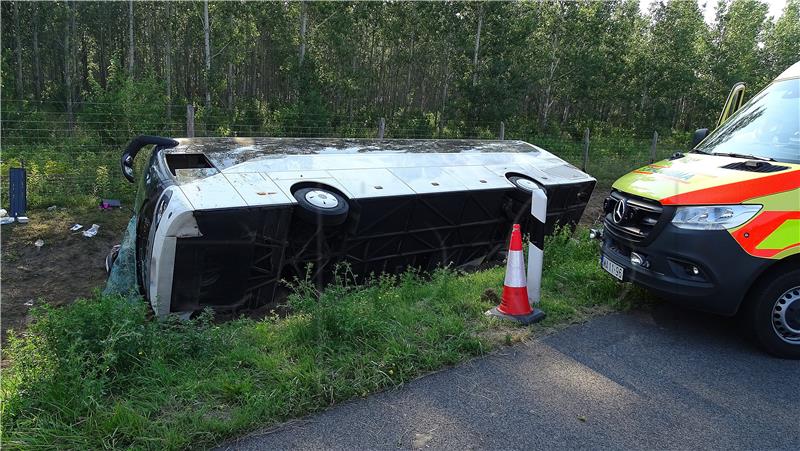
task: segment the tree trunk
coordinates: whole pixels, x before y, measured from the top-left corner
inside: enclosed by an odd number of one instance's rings
[[[407,70],[406,83],[404,93],[406,107],[413,103],[413,99],[410,95],[411,87],[412,70],[413,68],[416,32],[416,30],[412,30],[411,42],[410,49],[410,57]]]
[[[211,98],[209,82],[210,77],[211,63],[210,31],[209,15],[208,10],[208,0],[204,0],[203,5],[203,23],[204,31],[205,53],[205,71],[204,75],[205,87],[205,104],[208,109],[211,105]]]
[[[551,43],[550,54],[550,62],[547,74],[545,92],[543,97],[539,114],[539,124],[541,131],[547,126],[550,110],[555,102],[554,86],[556,78],[556,73],[560,62],[560,58],[559,54],[560,50],[560,40],[557,35],[553,35]]]
[[[183,72],[185,97],[188,103],[193,103],[194,99],[192,95],[190,72],[190,65],[191,61],[190,50],[190,34],[188,31],[188,25],[184,27],[184,32],[183,51],[181,52],[183,55]]]
[[[440,113],[439,122],[439,134],[441,134],[444,123],[446,119],[445,117],[447,101],[448,93],[449,76],[446,76],[443,87]]]
[[[478,71],[478,63],[480,44],[480,40],[483,18],[483,3],[481,3],[479,9],[478,22],[476,34],[475,39],[475,43],[473,61],[473,71],[472,84],[474,87],[477,83]]]
[[[166,107],[167,123],[169,128],[171,128],[171,115],[172,111],[171,104],[171,93],[172,87],[171,80],[172,76],[171,69],[172,62],[171,57],[171,50],[172,38],[171,27],[168,26],[164,27],[165,39],[165,81]],[[167,25],[171,23],[171,3],[167,0],[165,13]]]
[[[34,3],[33,30],[33,57],[35,81],[35,93],[34,93],[36,100],[41,100],[41,91],[42,79],[38,40],[39,24],[39,18],[38,3]]]
[[[128,70],[129,76],[133,77],[134,67],[134,54],[135,50],[134,35],[134,19],[133,4],[133,0],[129,0],[129,17],[128,24],[129,40],[128,63]]]
[[[79,104],[83,101],[83,92],[87,92],[90,88],[89,83],[89,59],[86,33],[81,33],[80,38],[80,66],[79,70],[81,71],[79,75],[80,79],[76,92],[77,96],[76,100]],[[76,69],[78,69],[78,65],[76,63]]]
[[[22,54],[21,36],[22,32],[20,22],[19,1],[13,2],[14,7],[15,37],[15,51],[17,75],[15,80],[16,86],[16,95],[18,99],[22,99],[24,95],[23,90],[24,90],[23,77]]]
[[[107,88],[108,67],[106,55],[106,45],[105,25],[101,23],[100,28],[99,58],[99,72],[100,84],[103,89]]]
[[[304,59],[306,48],[306,41],[307,19],[307,4],[304,0],[301,3],[301,12],[300,35],[299,64],[299,67],[302,67]]]
[[[66,106],[68,122],[68,133],[71,134],[74,127],[73,98],[72,73],[72,49],[71,42],[75,24],[74,9],[74,5],[73,1],[67,1],[68,11],[64,40],[64,77],[66,93]]]
[[[234,80],[234,72],[232,60],[228,62],[227,79],[227,105],[228,109],[233,109],[233,102]]]

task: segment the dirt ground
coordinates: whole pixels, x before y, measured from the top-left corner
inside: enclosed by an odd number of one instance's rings
[[[16,224],[2,225],[0,229],[0,298],[0,309],[3,341],[6,341],[7,329],[22,330],[30,319],[29,312],[32,307],[43,304],[60,305],[71,302],[77,298],[90,296],[94,290],[103,286],[106,278],[104,260],[112,246],[119,243],[131,214],[130,209],[118,209],[107,211],[86,208],[74,210],[60,208],[55,211],[39,210],[29,211],[30,222],[26,224]],[[93,224],[100,225],[98,234],[90,239],[81,234]],[[76,233],[68,229],[75,223],[80,223],[85,227]],[[33,244],[40,238],[45,244],[39,249]]]
[[[29,312],[32,307],[43,304],[62,305],[79,298],[91,296],[94,290],[103,288],[106,278],[104,260],[112,246],[120,242],[132,211],[124,208],[105,212],[94,209],[73,210],[60,208],[55,211],[37,210],[29,212],[30,223],[5,225],[0,230],[0,322],[2,326],[2,342],[6,341],[7,329],[22,330],[30,320]],[[593,226],[602,213],[602,202],[607,193],[608,189],[598,188],[593,195],[581,221],[584,226]],[[85,238],[81,232],[90,227],[93,222],[100,225],[99,233],[93,238]],[[72,232],[68,229],[75,223],[81,223],[85,228],[78,232]],[[38,250],[33,243],[42,238],[44,245]]]
[[[587,227],[595,227],[600,225],[602,221],[603,209],[603,200],[609,195],[610,189],[603,187],[596,187],[583,214],[580,221],[580,225]]]

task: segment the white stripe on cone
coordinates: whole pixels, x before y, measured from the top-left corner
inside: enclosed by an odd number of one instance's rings
[[[524,262],[524,255],[522,251],[509,251],[504,285],[508,287],[519,288],[527,286]]]

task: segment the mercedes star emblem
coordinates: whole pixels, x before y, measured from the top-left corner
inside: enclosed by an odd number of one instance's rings
[[[627,203],[625,199],[620,200],[614,208],[612,218],[615,223],[620,224],[624,219],[627,212]]]

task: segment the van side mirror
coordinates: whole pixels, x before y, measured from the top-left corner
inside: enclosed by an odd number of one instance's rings
[[[696,129],[694,133],[691,144],[690,149],[695,149],[699,143],[703,141],[707,137],[709,133],[709,129],[707,128]]]

